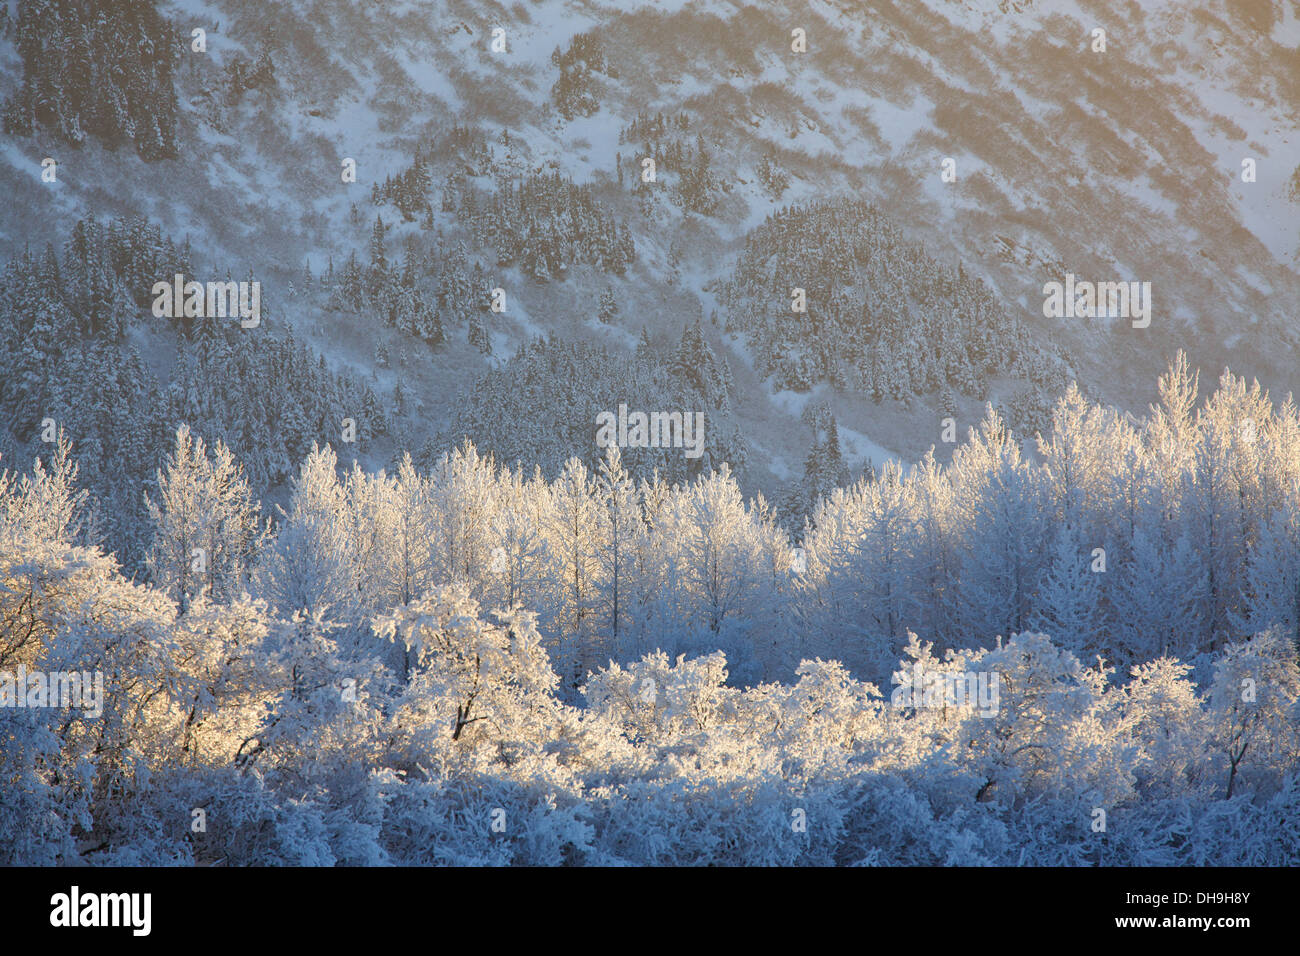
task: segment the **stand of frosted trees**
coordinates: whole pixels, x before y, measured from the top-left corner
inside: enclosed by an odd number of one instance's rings
[[[1125,667],[1162,655],[1194,662],[1274,624],[1300,648],[1300,417],[1289,400],[1277,409],[1259,388],[1227,374],[1200,409],[1197,379],[1180,356],[1159,383],[1159,401],[1141,422],[1087,401],[1072,387],[1057,403],[1051,433],[1024,444],[991,411],[945,468],[927,458],[906,472],[893,465],[823,499],[802,536],[805,562],[792,561],[795,543],[777,528],[763,499],[745,501],[725,468],[682,486],[628,479],[614,449],[595,472],[572,460],[553,483],[496,467],[468,445],[445,456],[428,475],[404,464],[393,474],[339,473],[331,449],[316,449],[302,466],[278,539],[266,552],[251,585],[281,612],[329,607],[334,618],[353,625],[441,586],[459,583],[484,607],[523,605],[534,610],[560,672],[579,682],[588,669],[660,648],[671,654],[724,649],[736,682],[786,679],[808,655],[838,659],[859,676],[886,681],[912,631],[941,650],[990,643],[999,635],[1041,630],[1081,659]]]
[[[148,585],[128,580],[94,538],[67,444],[27,475],[0,478],[0,670],[101,670],[107,693],[100,718],[49,707],[0,710],[0,862],[852,864],[1039,863],[1293,863],[1300,852],[1300,525],[1300,413],[1227,373],[1201,405],[1197,379],[1180,355],[1159,383],[1159,401],[1138,421],[1067,392],[1058,402],[1051,432],[1023,445],[990,413],[944,468],[928,458],[906,472],[893,466],[821,501],[802,537],[800,559],[762,500],[746,501],[725,468],[682,485],[630,480],[613,450],[594,473],[573,460],[553,482],[498,467],[465,445],[422,474],[406,460],[392,473],[340,472],[333,450],[316,448],[301,465],[288,505],[268,530],[230,453],[182,431],[158,478]],[[1001,699],[991,715],[969,705],[900,706],[890,696],[918,667],[933,674],[998,674]]]

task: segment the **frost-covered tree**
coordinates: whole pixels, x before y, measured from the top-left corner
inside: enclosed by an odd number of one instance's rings
[[[1243,774],[1249,778],[1264,769],[1288,771],[1294,769],[1300,754],[1296,720],[1297,700],[1300,696],[1300,672],[1293,648],[1280,631],[1274,629],[1255,635],[1246,641],[1228,645],[1216,661],[1210,695],[1211,742],[1227,763],[1225,799],[1230,799]]]
[[[546,525],[548,548],[556,560],[553,585],[556,597],[556,640],[557,660],[564,668],[565,678],[576,688],[589,668],[595,664],[595,644],[597,637],[597,603],[602,570],[598,556],[600,512],[594,495],[595,482],[584,464],[576,458],[568,462],[552,488]]]
[[[1063,524],[1057,527],[1049,559],[1035,594],[1029,623],[1034,630],[1051,634],[1056,644],[1069,648],[1081,657],[1108,656],[1109,641],[1104,629],[1101,583],[1107,570],[1098,564],[1105,559],[1105,553],[1096,556],[1071,525]]]
[[[478,606],[462,583],[435,590],[375,621],[377,635],[392,640],[400,640],[414,657],[416,666],[401,705],[407,717],[400,722],[435,755],[448,755],[447,748],[428,744],[429,733],[445,741],[516,740],[538,746],[540,740],[527,741],[531,722],[542,720],[554,701],[552,694],[558,683],[538,634],[534,615],[518,610],[502,613],[495,623],[481,619]]]
[[[288,510],[281,512],[281,527],[265,553],[260,570],[263,590],[273,605],[287,615],[301,609],[313,614],[332,605],[338,609],[352,609],[356,602],[352,576],[353,562],[346,510],[346,496],[338,480],[336,456],[332,448],[314,446],[294,480]]]
[[[982,640],[1026,630],[1034,587],[1039,577],[1047,523],[1044,476],[1022,458],[1019,444],[1011,435],[991,406],[978,434],[972,430],[970,442],[955,452],[952,466],[959,491],[958,503],[968,535],[968,549],[962,561],[960,596],[968,629]]]
[[[599,538],[596,550],[605,599],[601,611],[601,624],[614,650],[621,652],[627,639],[627,621],[633,610],[631,579],[633,572],[633,557],[638,539],[644,532],[640,501],[636,487],[623,466],[617,446],[610,446],[596,476],[594,495],[598,502],[597,521]]]
[[[227,447],[219,440],[210,459],[203,441],[183,425],[176,432],[175,445],[164,470],[156,472],[157,500],[145,493],[145,503],[154,526],[154,539],[146,560],[153,581],[175,598],[184,614],[195,597],[202,594],[221,602],[237,596],[268,533],[240,468]]]

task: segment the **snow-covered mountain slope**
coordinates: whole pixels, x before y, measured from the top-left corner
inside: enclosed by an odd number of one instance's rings
[[[376,342],[400,349],[404,336],[375,318],[330,312],[323,296],[290,294],[306,260],[316,272],[364,250],[377,211],[391,224],[390,249],[407,235],[456,235],[456,217],[437,205],[447,166],[435,169],[432,222],[402,222],[391,206],[371,206],[371,187],[409,168],[417,148],[459,126],[480,130],[493,146],[497,173],[559,172],[583,184],[632,231],[637,255],[624,276],[610,278],[584,266],[542,282],[514,264],[491,273],[512,304],[491,321],[492,356],[468,347],[458,328],[445,349],[416,351],[400,375],[417,408],[406,425],[414,439],[436,432],[452,413],[458,394],[530,336],[552,333],[630,351],[643,327],[672,341],[701,313],[709,342],[735,374],[735,416],[751,445],[748,485],[770,492],[801,471],[810,436],[798,417],[809,396],[782,393],[757,370],[745,338],[727,333],[715,285],[730,276],[747,234],[784,205],[849,197],[874,201],[933,257],[981,278],[1044,347],[1062,346],[1072,373],[1104,400],[1141,412],[1159,369],[1179,346],[1199,365],[1256,375],[1277,393],[1294,389],[1300,294],[1300,7],[1293,2],[1110,3],[1055,0],[744,3],[706,0],[643,3],[180,0],[162,7],[185,39],[176,73],[180,105],[178,158],[152,162],[92,142],[73,150],[46,132],[7,137],[0,155],[2,253],[62,240],[78,215],[144,214],[178,237],[189,235],[200,263],[261,278],[268,306],[294,323],[316,350],[391,389],[399,374],[374,362]],[[619,139],[636,115],[660,112],[690,115],[690,141],[702,136],[724,191],[707,216],[633,195],[640,144]],[[942,438],[937,395],[880,402],[822,383],[811,397],[832,403],[848,456],[914,459]],[[1125,319],[1044,319],[1043,285],[1070,273],[1082,279],[1151,282],[1151,326],[1137,330]],[[596,111],[566,119],[551,92],[561,73],[551,58],[584,31],[599,39],[606,67],[585,80]],[[274,63],[274,81],[231,97],[228,82],[235,61],[265,54]],[[998,380],[981,396],[957,397],[960,430],[976,422],[983,399],[1005,400],[1020,383]],[[0,92],[10,96],[22,74],[13,39],[0,44]],[[615,287],[622,313],[612,326],[594,320],[603,286]],[[761,181],[766,156],[789,177],[779,199]],[[57,184],[42,183],[40,161],[50,155],[59,161]],[[190,50],[193,28],[206,30],[206,52]],[[356,160],[356,183],[342,182],[343,160]]]

